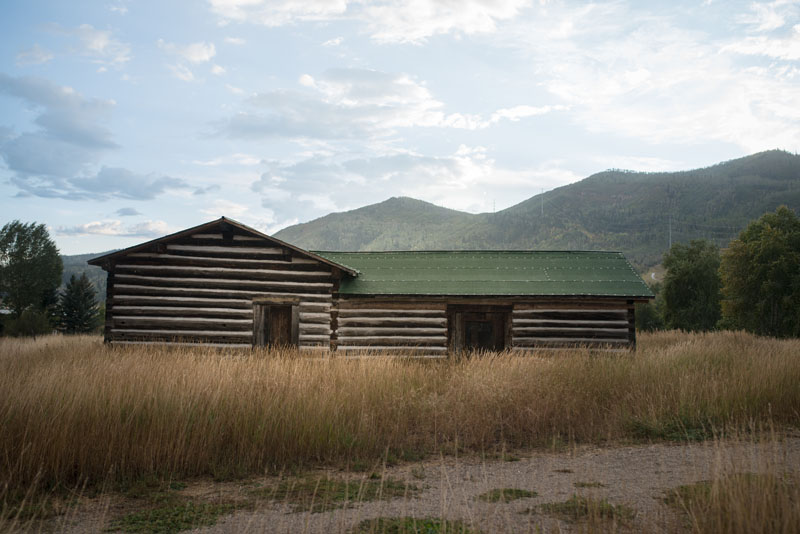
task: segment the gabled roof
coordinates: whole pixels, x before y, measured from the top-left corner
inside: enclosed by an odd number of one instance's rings
[[[224,223],[266,240],[276,245],[288,248],[302,256],[316,260],[341,270],[353,276],[357,274],[355,270],[318,255],[262,233],[248,226],[234,220],[224,217],[184,230],[134,246],[91,259],[87,263],[101,267],[109,261],[137,251],[146,250],[156,244],[168,242],[197,233],[209,230]]]
[[[504,295],[629,297],[639,299],[653,298],[653,293],[620,252],[570,251],[409,251],[405,252],[315,252],[320,256],[359,272],[358,277],[341,280],[339,292],[344,295],[454,295],[495,296]]]

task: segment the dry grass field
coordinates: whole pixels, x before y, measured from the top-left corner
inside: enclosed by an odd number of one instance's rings
[[[96,337],[47,337],[34,340],[0,339],[0,526],[19,523],[21,503],[35,501],[37,496],[78,488],[84,493],[129,488],[148,480],[187,480],[202,476],[224,481],[331,466],[349,471],[432,458],[472,454],[501,456],[508,450],[567,450],[574,446],[699,441],[735,436],[779,436],[800,423],[800,341],[764,339],[742,333],[691,334],[668,332],[641,336],[638,353],[611,354],[582,350],[524,354],[492,354],[452,361],[425,361],[397,358],[319,359],[289,351],[229,351],[176,347],[107,347]],[[761,477],[731,475],[675,494],[673,505],[686,511],[696,532],[754,532],[750,519],[763,526],[765,519],[739,517],[730,510],[754,510],[753,495],[760,497],[765,517],[783,518],[784,528],[771,527],[764,532],[791,532],[799,525],[797,475],[774,469]],[[416,532],[403,524],[376,523],[363,526],[369,531]]]

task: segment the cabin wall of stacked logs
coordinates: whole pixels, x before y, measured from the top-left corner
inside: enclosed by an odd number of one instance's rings
[[[453,311],[474,308],[478,310],[510,309],[505,337],[507,348],[517,351],[582,346],[616,349],[635,349],[634,300],[570,297],[562,299],[525,297],[480,299],[471,298],[457,299],[450,297],[397,297],[393,299],[382,297],[339,297],[332,313],[332,349],[347,353],[379,350],[386,353],[408,353],[409,348],[421,355],[445,355],[457,346]]]
[[[576,298],[561,300],[525,302],[515,303],[512,315],[512,341],[514,350],[523,350],[580,346],[628,349],[636,349],[634,300]]]
[[[253,340],[253,299],[261,299],[293,297],[299,300],[299,346],[306,349],[330,349],[332,293],[337,282],[338,270],[257,237],[235,230],[226,232],[195,234],[133,252],[119,258],[109,268],[105,336],[106,340],[115,343],[189,343],[249,347]]]

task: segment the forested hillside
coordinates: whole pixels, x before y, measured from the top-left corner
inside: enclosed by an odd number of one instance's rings
[[[307,223],[290,226],[274,236],[306,249],[335,251],[453,249],[570,249],[622,251],[641,271],[659,263],[670,242],[685,242],[698,238],[711,239],[723,248],[751,221],[783,204],[800,213],[800,156],[774,150],[696,170],[667,173],[646,173],[609,169],[578,182],[538,195],[497,213],[471,214],[448,209],[411,198],[395,198],[347,212],[331,214]],[[86,260],[99,254],[64,256],[64,281],[85,270],[101,296],[105,293],[105,273],[99,268],[86,266]]]
[[[91,254],[69,255],[62,255],[63,266],[62,281],[61,287],[64,288],[72,275],[79,277],[81,273],[85,272],[96,291],[98,300],[105,298],[106,284],[106,272],[99,267],[95,266],[91,266],[86,263],[88,260],[106,253],[89,253]]]
[[[707,238],[724,247],[750,221],[782,204],[800,211],[800,156],[774,150],[696,170],[666,173],[648,173],[612,170],[593,175],[579,182],[538,195],[497,213],[474,215],[446,209],[413,199],[397,198],[348,212],[334,214],[280,231],[275,236],[305,248],[324,250],[471,249],[559,249],[620,250],[641,270],[659,263],[670,242]]]

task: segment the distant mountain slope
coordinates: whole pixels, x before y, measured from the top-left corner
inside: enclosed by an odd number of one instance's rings
[[[429,248],[436,245],[447,228],[461,228],[468,226],[474,215],[437,206],[423,201],[405,197],[394,197],[385,201],[346,212],[330,214],[307,223],[292,226],[278,232],[275,237],[310,250],[332,250],[347,251],[370,250],[413,250]]]
[[[62,255],[63,266],[62,279],[62,290],[72,275],[79,277],[81,273],[85,272],[96,291],[97,301],[104,301],[105,297],[107,277],[105,272],[100,267],[88,265],[86,262],[90,259],[100,256],[107,253],[89,253],[91,254],[68,255]]]
[[[305,248],[327,250],[474,249],[574,249],[623,251],[640,269],[657,264],[671,241],[686,241],[697,238],[709,238],[724,247],[750,221],[782,204],[800,212],[800,156],[776,149],[697,170],[667,173],[645,173],[615,170],[598,173],[579,182],[537,195],[498,213],[474,215],[446,209],[410,198],[396,198],[348,212],[333,214],[282,230],[275,236]]]

